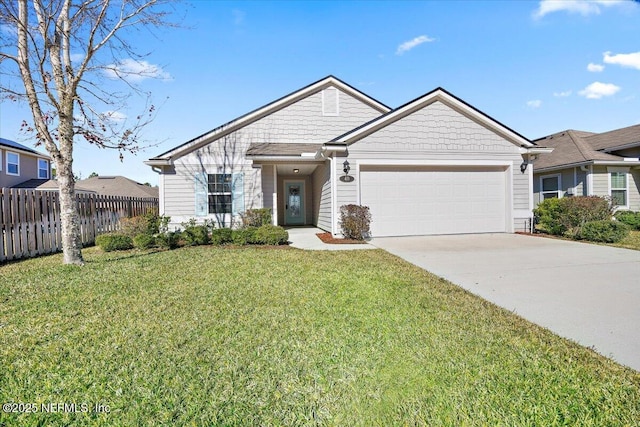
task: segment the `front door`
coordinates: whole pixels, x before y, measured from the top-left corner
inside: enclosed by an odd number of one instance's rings
[[[302,225],[305,223],[304,206],[304,182],[300,181],[301,182],[287,182],[285,185],[285,225]]]

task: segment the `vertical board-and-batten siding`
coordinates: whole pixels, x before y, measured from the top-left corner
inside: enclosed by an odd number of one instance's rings
[[[319,91],[262,118],[203,147],[175,160],[173,172],[168,167],[163,177],[165,191],[164,214],[172,217],[171,223],[175,226],[195,216],[195,200],[194,177],[196,173],[222,173],[221,167],[226,164],[225,173],[244,173],[245,209],[262,208],[270,194],[263,194],[263,174],[257,169],[252,168],[252,160],[246,159],[246,152],[251,143],[324,143],[378,116],[378,111],[346,93],[334,88],[327,88],[334,90],[337,101],[337,115],[323,115],[323,91]]]
[[[515,231],[524,230],[526,220],[530,217],[530,181],[528,172],[522,173],[519,168],[523,160],[518,147],[495,133],[441,102],[435,102],[415,112],[356,142],[349,147],[349,160],[354,171],[354,162],[372,160],[402,161],[407,164],[429,161],[483,161],[510,162],[511,166],[512,195],[508,195],[507,200],[511,200]],[[357,194],[358,176],[353,183],[338,182],[338,206],[348,203],[357,203]],[[338,175],[342,174],[342,161],[338,160],[336,166]]]

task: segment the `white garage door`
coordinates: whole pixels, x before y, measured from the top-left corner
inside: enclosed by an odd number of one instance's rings
[[[506,173],[504,168],[452,168],[368,167],[362,166],[360,174],[361,204],[370,207],[372,218],[371,230],[374,237],[391,236],[498,232],[506,232]]]

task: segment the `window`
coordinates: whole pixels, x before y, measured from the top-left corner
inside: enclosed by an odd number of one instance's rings
[[[19,154],[11,152],[6,152],[6,174],[11,175],[20,176],[20,159]]]
[[[615,206],[627,207],[627,173],[625,172],[616,171],[610,173],[610,186],[611,190],[610,193],[612,201]]]
[[[2,150],[0,150],[0,171],[4,170],[3,169],[2,156]]]
[[[38,159],[38,179],[49,179],[49,163],[47,160],[43,159]]]
[[[541,177],[541,192],[543,200],[551,198],[560,198],[560,175],[553,175],[555,176]]]
[[[211,214],[232,213],[232,174],[208,174],[208,212]]]

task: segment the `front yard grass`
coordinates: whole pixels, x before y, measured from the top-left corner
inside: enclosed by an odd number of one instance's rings
[[[615,246],[629,249],[640,250],[640,231],[632,230],[626,238],[616,244],[611,245]]]
[[[283,248],[239,248],[192,247],[173,251],[149,253],[128,252],[105,254],[96,249],[85,250],[86,267],[61,266],[59,254],[0,266],[0,403],[35,403],[38,413],[20,414],[0,412],[0,426],[59,425],[292,425],[565,426],[637,426],[640,422],[640,374],[525,321],[383,251],[315,252]],[[88,404],[89,411],[43,413],[40,405],[49,403]],[[97,403],[109,408],[108,414],[90,410]]]

